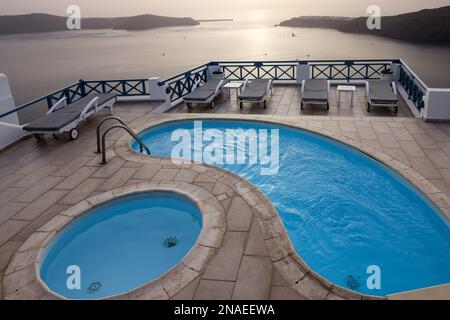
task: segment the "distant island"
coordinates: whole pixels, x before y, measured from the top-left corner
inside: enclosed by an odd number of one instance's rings
[[[307,16],[293,18],[280,23],[278,26],[306,28],[327,28],[349,33],[366,34],[413,42],[429,43],[433,43],[450,45],[450,6],[433,9],[427,9],[416,12],[391,16],[383,16],[381,20],[381,30],[369,30],[366,25],[367,17],[350,18],[345,17]]]
[[[109,29],[135,31],[152,29],[164,27],[183,26],[192,26],[199,25],[199,22],[191,18],[185,18],[169,17],[146,14],[137,16],[128,17],[106,18],[81,18],[81,26],[82,30],[97,29]],[[34,13],[36,14],[0,16],[0,35],[18,34],[25,33],[36,33],[62,31],[67,31],[66,22],[68,17]]]
[[[201,23],[202,22],[232,22],[235,20],[233,19],[198,19],[197,21]]]

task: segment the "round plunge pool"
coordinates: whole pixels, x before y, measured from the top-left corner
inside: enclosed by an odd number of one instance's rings
[[[48,245],[41,260],[40,277],[53,292],[70,299],[98,299],[117,295],[131,291],[163,275],[182,260],[195,244],[202,228],[202,216],[194,202],[178,194],[166,192],[151,192],[131,195],[104,203],[90,210],[65,227]]]

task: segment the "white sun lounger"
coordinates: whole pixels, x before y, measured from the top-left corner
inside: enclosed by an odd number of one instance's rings
[[[241,91],[238,96],[239,105],[242,110],[243,106],[243,102],[258,102],[259,104],[263,103],[263,107],[266,108],[267,106],[267,98],[268,94],[272,91],[273,84],[273,80],[261,79],[255,79],[250,81],[246,80],[243,86]]]
[[[43,116],[27,124],[21,126],[7,123],[0,122],[0,125],[17,128],[21,128],[27,134],[34,134],[39,140],[42,134],[58,134],[68,132],[71,139],[74,140],[78,138],[79,133],[77,128],[79,123],[96,113],[105,107],[109,108],[111,115],[113,112],[113,106],[116,101],[116,94],[109,94],[97,93],[95,94],[90,94],[82,98],[71,104],[67,104],[65,97],[61,99]]]
[[[389,107],[393,107],[396,114],[398,111],[398,105],[397,90],[395,82],[391,82],[383,80],[374,80],[372,81],[366,81],[367,110],[369,113],[372,106]]]
[[[316,79],[309,80],[302,80],[301,95],[302,96],[301,103],[301,109],[303,110],[305,104],[326,105],[327,110],[329,110],[329,99],[330,83],[328,80]]]
[[[184,97],[183,99],[189,109],[191,109],[193,103],[204,104],[209,104],[212,109],[214,106],[214,100],[221,91],[223,87],[227,81],[222,79],[223,80],[216,79],[212,79],[203,84],[201,84],[199,80],[194,86],[196,89]]]

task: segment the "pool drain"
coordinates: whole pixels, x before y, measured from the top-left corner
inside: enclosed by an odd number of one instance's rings
[[[101,289],[102,285],[100,282],[94,282],[88,287],[87,291],[89,294],[93,294],[97,292]]]
[[[175,237],[170,237],[166,238],[163,242],[163,246],[164,246],[168,248],[170,248],[175,247],[178,243],[178,239]]]
[[[351,289],[351,290],[355,290],[359,288],[360,284],[359,277],[356,277],[352,275],[348,275],[346,283],[347,283],[347,287]]]

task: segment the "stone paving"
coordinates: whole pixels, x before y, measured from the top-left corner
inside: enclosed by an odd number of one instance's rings
[[[167,294],[171,299],[303,299],[307,298],[330,299],[353,298],[317,282],[310,271],[292,269],[295,264],[283,258],[275,262],[270,253],[270,247],[255,213],[257,209],[242,191],[220,181],[220,177],[189,168],[176,168],[170,161],[164,160],[141,162],[119,156],[113,146],[121,139],[127,138],[122,131],[115,132],[107,138],[109,164],[101,166],[99,156],[95,154],[95,126],[106,113],[101,113],[81,125],[79,140],[69,141],[64,136],[56,140],[51,137],[40,143],[30,138],[0,152],[0,282],[14,254],[32,234],[57,215],[81,201],[109,190],[144,182],[170,180],[192,183],[220,197],[222,205],[227,214],[226,229],[220,248],[205,268],[184,288],[175,294]],[[395,116],[387,110],[366,114],[363,110],[363,93],[358,88],[358,104],[343,112],[333,103],[328,114],[315,115],[316,111],[305,109],[310,115],[300,114],[296,87],[276,87],[265,115],[242,115],[241,118],[273,120],[282,123],[300,125],[312,130],[327,130],[378,152],[383,152],[407,167],[411,167],[438,189],[450,196],[450,124],[427,123],[411,117],[405,105],[401,105],[399,115]],[[183,119],[187,108],[182,104],[169,114],[151,114],[156,105],[141,103],[117,103],[115,113],[133,127],[149,126],[163,119]],[[213,111],[217,113],[260,113],[265,111],[255,106],[245,106],[243,112],[237,108],[232,95],[230,100],[225,96]],[[14,294],[3,290],[7,285],[0,283],[1,297]],[[212,113],[209,109],[197,107],[194,111]],[[293,270],[282,275],[278,270]],[[291,279],[285,274],[295,274]]]

